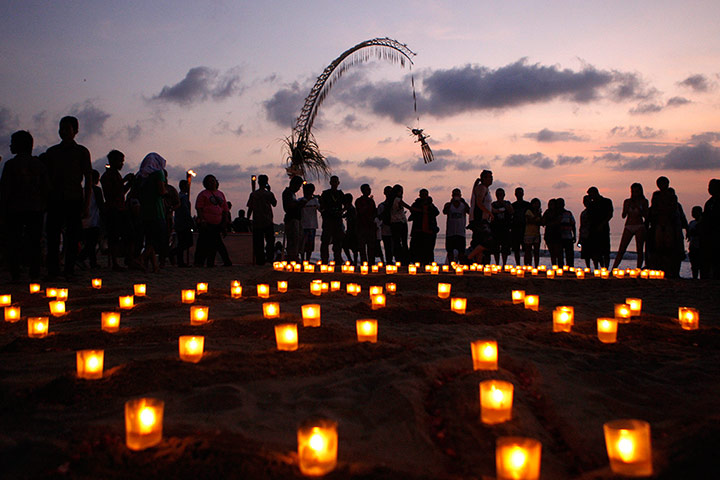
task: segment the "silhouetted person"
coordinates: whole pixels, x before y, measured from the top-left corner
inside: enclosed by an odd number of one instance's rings
[[[167,246],[164,250],[164,254],[159,256],[159,263],[162,268],[165,264],[165,260],[166,256],[170,258],[171,264],[175,264],[175,256],[170,251],[170,245],[174,242],[172,241],[174,230],[174,213],[180,204],[179,194],[176,188],[169,183],[167,170],[164,170],[165,184],[165,188],[166,192],[163,196],[163,200],[165,212],[166,228],[166,238],[165,243]]]
[[[318,227],[318,223],[317,214],[319,206],[319,199],[317,195],[314,195],[315,189],[315,185],[311,183],[307,183],[303,185],[303,193],[304,203],[302,208],[301,217],[302,238],[301,241],[301,259],[309,261],[314,250],[316,234]]]
[[[11,135],[10,150],[15,156],[6,162],[0,180],[0,215],[5,226],[7,236],[6,257],[13,283],[19,282],[20,278],[22,260],[26,258],[30,280],[37,281],[40,276],[42,226],[43,214],[46,208],[50,182],[45,164],[36,157],[32,156],[33,138],[28,131],[17,131]]]
[[[468,259],[472,261],[480,261],[483,263],[489,263],[490,259],[490,253],[495,249],[495,243],[490,225],[494,217],[492,213],[492,198],[489,189],[493,182],[493,175],[491,170],[483,170],[480,177],[474,183],[471,199],[470,226],[473,234],[468,255]]]
[[[329,260],[329,247],[331,243],[333,247],[333,255],[336,263],[342,263],[342,244],[344,236],[343,215],[343,199],[344,193],[338,187],[340,182],[338,177],[334,175],[330,177],[330,188],[322,192],[319,201],[319,208],[322,217],[321,252],[321,261],[326,265]]]
[[[232,225],[232,230],[237,233],[250,233],[250,222],[248,218],[246,218],[246,213],[244,209],[239,209],[237,213],[237,217],[233,220]]]
[[[213,267],[216,255],[225,247],[222,238],[224,223],[229,212],[225,195],[218,189],[219,183],[214,175],[206,175],[203,179],[204,190],[199,193],[196,199],[197,223],[199,232],[194,261],[195,266],[202,266]],[[223,258],[224,266],[232,265],[229,258]]]
[[[651,200],[649,214],[649,233],[650,241],[648,255],[648,267],[664,271],[668,277],[676,279],[679,275],[680,262],[685,258],[683,233],[682,232],[684,215],[681,211],[675,191],[669,185],[669,180],[662,175],[656,182],[658,190],[654,192]]]
[[[357,228],[358,248],[361,262],[374,263],[375,255],[375,248],[377,241],[377,225],[375,221],[377,210],[374,199],[371,194],[371,187],[367,184],[363,184],[360,188],[362,195],[355,200],[355,207],[357,214]]]
[[[124,267],[119,264],[119,258],[124,256],[126,265],[133,261],[133,227],[128,209],[126,205],[126,194],[131,187],[134,179],[134,173],[129,173],[123,177],[120,172],[123,167],[125,158],[123,153],[117,150],[111,150],[107,156],[109,166],[100,178],[105,200],[105,226],[113,271],[125,271]]]
[[[348,260],[354,264],[357,264],[358,258],[357,218],[357,213],[356,209],[353,205],[353,195],[347,192],[343,197],[343,217],[345,220],[346,225],[345,232],[343,239],[343,249]]]
[[[560,213],[558,209],[556,199],[550,199],[547,204],[547,208],[542,217],[542,224],[545,228],[544,233],[544,239],[551,258],[551,264],[557,266],[561,266],[562,262],[561,255],[562,255],[560,241]]]
[[[189,250],[193,245],[193,235],[194,221],[192,217],[191,202],[189,197],[190,191],[187,180],[180,180],[178,185],[179,189],[179,205],[174,212],[174,226],[177,237],[176,258],[176,263],[178,267],[185,267],[189,266],[188,255]]]
[[[166,193],[166,180],[164,171],[166,164],[166,160],[154,151],[144,156],[134,181],[137,185],[137,198],[140,204],[140,214],[143,236],[143,250],[140,257],[142,264],[145,268],[151,267],[153,272],[159,272],[158,257],[165,255],[168,247],[167,223],[165,217],[165,210],[164,197]]]
[[[556,201],[560,219],[560,250],[559,261],[562,262],[564,257],[564,263],[560,263],[559,266],[567,265],[574,268],[574,247],[576,240],[576,222],[572,213],[565,208],[565,200],[559,197]]]
[[[304,200],[297,198],[297,193],[303,185],[303,179],[299,176],[293,176],[290,180],[289,185],[282,191],[282,202],[284,213],[284,229],[286,241],[286,248],[287,256],[286,260],[291,261],[297,261],[300,259],[298,255],[301,238],[301,213]]]
[[[82,219],[83,231],[83,247],[78,256],[78,261],[81,265],[87,258],[91,268],[97,268],[97,249],[100,237],[101,229],[101,217],[104,218],[104,201],[102,189],[98,185],[100,176],[98,171],[93,169],[92,172],[92,178],[93,186],[91,192],[91,197],[88,210],[88,215]]]
[[[590,205],[592,201],[589,195],[584,195],[583,200],[584,210],[581,212],[578,243],[581,249],[581,257],[585,262],[587,268],[590,268],[594,264],[595,269],[599,267],[599,260],[596,254],[596,249],[593,244],[593,238],[591,234]]]
[[[687,233],[689,252],[688,256],[690,261],[692,274],[693,279],[698,279],[700,272],[702,260],[701,239],[702,218],[703,210],[701,206],[694,206],[691,212],[693,220],[689,222]]]
[[[601,266],[605,268],[609,268],[610,248],[610,229],[609,222],[613,215],[613,206],[612,201],[608,198],[601,196],[597,188],[593,186],[588,189],[587,193],[590,198],[589,214],[590,222],[590,234],[592,238],[591,242],[598,258]]]
[[[50,148],[39,158],[46,164],[51,184],[46,221],[48,278],[55,279],[60,274],[60,238],[63,234],[64,266],[64,274],[69,281],[74,279],[74,265],[77,257],[78,247],[82,229],[81,218],[87,214],[92,186],[91,177],[92,170],[90,152],[84,146],[77,144],[74,140],[79,130],[78,118],[67,116],[59,121],[59,135],[62,142]]]
[[[701,247],[703,254],[703,259],[701,271],[701,278],[707,278],[720,279],[720,179],[710,179],[708,186],[708,192],[711,196],[705,203],[703,211],[703,218],[701,232]]]
[[[494,254],[496,264],[500,265],[500,260],[502,257],[502,265],[505,265],[511,249],[511,227],[514,215],[514,210],[511,203],[505,199],[505,190],[501,188],[497,188],[495,192],[496,194],[496,201],[492,202],[491,206],[491,210],[493,214],[493,220],[491,223],[491,229],[496,242]]]
[[[447,263],[449,264],[454,261],[459,262],[465,258],[466,238],[465,234],[467,222],[467,216],[471,208],[464,199],[459,188],[453,188],[451,195],[451,200],[444,205],[442,214],[446,215],[446,241]]]
[[[258,189],[252,192],[249,197],[247,204],[248,210],[247,217],[252,219],[253,235],[253,249],[255,257],[255,264],[262,265],[273,260],[275,252],[274,239],[273,207],[277,205],[277,201],[274,195],[270,190],[267,175],[260,175],[257,177],[258,185]]]
[[[389,205],[390,205],[390,223],[392,238],[392,248],[395,259],[403,264],[408,264],[408,257],[409,251],[407,239],[408,235],[408,224],[405,209],[409,209],[411,206],[404,202],[403,197],[404,190],[401,185],[397,184],[392,187]]]
[[[625,253],[630,242],[634,236],[636,241],[637,261],[637,268],[642,268],[644,259],[644,247],[647,233],[645,224],[648,218],[649,212],[649,203],[644,194],[642,185],[634,182],[631,186],[631,196],[623,202],[623,207],[622,218],[626,218],[624,229],[617,254],[613,263],[613,269],[618,267]]]
[[[516,201],[512,203],[514,213],[512,218],[511,235],[511,248],[515,256],[516,265],[520,265],[521,261],[521,252],[524,246],[525,214],[530,205],[530,203],[524,200],[524,189],[518,186],[515,190]]]
[[[391,219],[390,215],[392,203],[392,186],[384,186],[383,193],[386,199],[377,206],[377,219],[376,223],[380,231],[380,235],[385,254],[385,262],[389,264],[393,262],[393,251],[391,223]]]
[[[414,201],[410,208],[411,213],[410,218],[412,222],[410,248],[410,262],[419,262],[425,265],[434,262],[434,248],[436,237],[438,231],[437,218],[439,211],[430,196],[428,190],[424,189],[420,189],[418,198]]]
[[[537,198],[533,198],[530,203],[530,207],[526,211],[525,215],[526,217],[525,223],[524,248],[525,254],[524,265],[533,265],[536,269],[539,264],[539,254],[541,239],[540,228],[542,221],[541,201]]]

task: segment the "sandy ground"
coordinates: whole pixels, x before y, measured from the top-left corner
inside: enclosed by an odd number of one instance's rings
[[[48,314],[45,295],[29,295],[26,285],[0,287],[22,306],[23,322],[0,322],[0,469],[2,478],[297,478],[296,427],[302,420],[318,413],[339,421],[339,466],[328,478],[447,479],[495,478],[495,438],[506,435],[528,436],[542,441],[542,479],[611,479],[601,424],[617,418],[641,418],[651,423],[656,478],[715,478],[719,465],[716,454],[720,445],[720,283],[680,280],[600,279],[483,277],[479,275],[288,274],[265,265],[206,269],[169,267],[158,274],[82,272],[79,281],[69,286],[68,315],[51,321],[49,338],[28,339],[25,317]],[[164,438],[158,447],[135,453],[125,447],[123,402],[144,395],[165,400]],[[516,387],[512,421],[487,427],[479,421],[478,382],[490,378],[506,379]],[[630,296],[643,298],[643,316],[620,328],[616,345],[601,344],[596,337],[595,317],[613,315],[613,306]],[[120,333],[101,332],[100,313],[117,307],[117,296],[132,293],[132,283],[147,282],[148,293],[130,313],[123,313]],[[193,287],[197,281],[209,281],[210,291],[196,303],[209,305],[211,322],[202,326],[189,325],[189,306],[180,303],[180,289]],[[469,343],[478,338],[496,338],[500,355],[498,372],[473,371]],[[88,348],[105,349],[105,374],[101,380],[80,380],[75,375],[75,351]],[[177,336],[193,333],[205,335],[206,354],[198,365],[179,361]],[[300,349],[292,353],[275,350],[274,324],[299,321]],[[457,315],[436,295],[437,281],[451,282],[454,295],[468,297],[467,315]],[[574,305],[576,320],[572,333],[552,333],[552,309],[558,305]],[[271,283],[272,299],[281,303],[280,321],[262,318],[262,300],[255,295],[256,283]],[[367,287],[397,282],[398,294],[389,298],[385,310],[370,310]],[[378,318],[380,334],[377,344],[356,342],[355,319]],[[701,329],[686,332],[673,322],[679,306],[692,306],[700,310]],[[541,311],[532,312],[510,302],[510,292],[517,287],[540,295]],[[299,307],[307,302],[322,304],[322,328],[303,328]],[[342,280],[343,291],[311,297],[308,284],[317,278]],[[229,286],[237,278],[244,287],[243,299],[230,299]],[[345,294],[343,285],[352,280],[364,288],[358,298]],[[290,291],[277,294],[275,281],[289,279]],[[90,277],[103,276],[103,289],[90,289]]]

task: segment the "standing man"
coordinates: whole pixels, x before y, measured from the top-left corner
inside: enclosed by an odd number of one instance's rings
[[[589,209],[591,236],[597,239],[597,254],[599,258],[601,267],[608,268],[610,259],[610,229],[609,222],[613,215],[614,208],[611,199],[601,196],[597,187],[593,186],[586,190],[591,202]]]
[[[320,205],[319,209],[322,217],[321,252],[321,261],[326,264],[329,262],[329,246],[332,242],[334,259],[338,263],[342,263],[342,246],[344,235],[344,230],[342,217],[343,209],[343,201],[344,193],[338,189],[339,183],[339,178],[334,175],[330,177],[330,189],[323,191],[320,197]]]
[[[86,147],[78,144],[74,140],[79,130],[78,118],[66,116],[59,121],[59,133],[61,143],[49,148],[40,158],[46,164],[51,182],[46,223],[47,245],[47,266],[49,279],[54,279],[60,274],[60,238],[64,228],[63,243],[65,256],[64,275],[68,281],[74,280],[74,269],[82,228],[81,219],[88,212],[92,188],[91,176],[92,172],[90,153]]]
[[[375,246],[377,238],[377,225],[375,221],[377,210],[374,200],[371,194],[371,187],[367,184],[363,184],[360,188],[362,195],[356,199],[355,204],[357,215],[357,227],[358,247],[360,254],[360,260],[363,262],[374,263],[375,253]]]
[[[125,264],[129,265],[133,260],[132,237],[133,239],[132,224],[129,212],[126,205],[125,196],[131,186],[134,179],[134,173],[129,173],[123,177],[120,172],[123,167],[125,158],[123,153],[117,150],[112,150],[107,154],[108,166],[100,179],[105,199],[105,217],[109,249],[113,271],[124,271],[125,269],[118,261],[121,256],[125,256]]]
[[[270,190],[267,175],[262,174],[257,177],[258,183],[258,189],[251,193],[247,202],[248,212],[247,216],[252,219],[253,231],[253,248],[256,265],[262,265],[272,260],[274,256],[274,233],[273,212],[272,208],[277,205],[277,201],[274,195]]]
[[[446,241],[447,263],[458,262],[465,258],[465,252],[466,240],[465,233],[467,222],[467,216],[471,208],[464,199],[459,188],[453,188],[451,196],[451,200],[444,205],[443,212],[447,217],[446,224]]]
[[[483,263],[489,263],[489,254],[495,246],[495,242],[492,235],[490,224],[493,220],[492,205],[492,200],[489,189],[493,182],[493,173],[489,170],[483,170],[479,178],[475,181],[471,198],[471,210],[470,215],[473,234],[470,247],[470,252],[467,258],[473,261],[479,260]]]
[[[293,176],[289,182],[289,186],[284,189],[282,196],[283,209],[285,213],[284,220],[285,230],[285,234],[287,242],[286,246],[287,256],[286,260],[291,261],[298,261],[298,254],[301,236],[301,230],[300,223],[302,211],[302,207],[304,203],[303,199],[298,200],[296,196],[303,184],[303,179],[299,176]]]
[[[516,201],[512,203],[514,213],[512,218],[511,233],[511,247],[515,257],[516,263],[519,267],[521,260],[521,251],[524,246],[525,222],[526,217],[525,214],[530,206],[530,203],[524,200],[524,189],[518,186],[515,190]]]

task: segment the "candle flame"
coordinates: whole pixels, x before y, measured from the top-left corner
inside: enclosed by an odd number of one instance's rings
[[[522,448],[518,446],[514,446],[511,450],[509,456],[509,461],[512,468],[516,470],[520,469],[524,467],[527,461],[527,455],[526,451]]]
[[[44,332],[45,330],[45,324],[41,322],[37,322],[34,326],[34,330],[39,333]]]
[[[619,432],[619,438],[617,442],[617,447],[618,453],[622,461],[626,462],[630,462],[634,460],[635,454],[635,443],[629,431],[625,429],[621,429]]]
[[[504,393],[493,385],[491,388],[491,396],[494,403],[498,404],[502,404],[502,403],[504,399]]]
[[[292,342],[296,341],[296,332],[294,331],[290,328],[286,328],[284,332],[284,338],[286,342]]]
[[[491,359],[495,357],[496,352],[494,347],[490,344],[486,344],[483,348],[482,351],[482,356],[487,359]]]
[[[156,417],[155,410],[150,407],[143,407],[140,411],[139,415],[139,419],[141,424],[141,433],[149,433],[156,422]]]
[[[311,436],[309,440],[309,445],[311,449],[317,452],[323,451],[327,449],[327,441],[324,434],[320,430],[318,427],[314,427]]]
[[[86,361],[86,370],[88,370],[93,371],[98,369],[99,365],[99,360],[97,356],[95,355],[91,355],[93,356],[88,357]]]

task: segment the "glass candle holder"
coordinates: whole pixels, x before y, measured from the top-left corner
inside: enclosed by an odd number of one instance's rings
[[[18,304],[4,307],[4,318],[6,322],[15,323],[21,319],[21,308]]]
[[[373,319],[357,319],[356,324],[357,337],[359,342],[365,342],[376,343],[377,341],[378,325],[377,320]]]
[[[306,304],[301,307],[303,322],[303,327],[321,327],[321,308],[319,304]]]
[[[36,283],[30,283],[29,286],[29,293],[31,294],[35,294],[40,292],[41,290],[41,285]]]
[[[55,317],[59,317],[64,316],[66,312],[65,301],[61,300],[49,301],[49,307],[51,315]]]
[[[119,296],[118,298],[119,308],[125,310],[129,310],[133,308],[134,306],[134,296],[132,295],[129,295],[125,296]]]
[[[277,289],[279,293],[286,293],[288,289],[288,282],[285,280],[281,280],[277,281]]]
[[[444,299],[449,298],[451,291],[452,285],[448,283],[438,283],[437,288],[437,293],[439,298]]]
[[[43,338],[48,335],[49,327],[49,317],[28,317],[28,337],[33,338]]]
[[[194,305],[190,307],[190,319],[191,325],[201,325],[207,323],[209,319],[209,306]]]
[[[479,388],[481,411],[481,419],[483,423],[492,425],[509,421],[512,417],[513,394],[514,388],[512,383],[499,380],[486,380],[479,383]]]
[[[631,316],[640,316],[642,309],[642,299],[638,298],[625,298],[625,302],[629,307],[631,312]]]
[[[397,291],[397,287],[395,283],[386,283],[385,286],[385,291],[390,295],[395,295]]]
[[[258,284],[257,287],[257,296],[260,298],[265,298],[265,299],[269,298],[270,294],[270,289],[268,284]]]
[[[280,324],[275,326],[275,330],[277,349],[281,351],[294,351],[298,349],[298,341],[297,324],[291,323],[293,324]]]
[[[204,336],[180,336],[178,341],[179,349],[179,356],[182,361],[192,363],[198,363],[202,358],[204,351]]]
[[[560,306],[555,308],[553,312],[553,332],[570,332],[572,327],[574,323],[574,308],[566,306]]]
[[[370,286],[369,289],[369,296],[371,297],[374,295],[383,294],[383,287],[381,286]]]
[[[47,288],[46,289],[46,297],[49,298],[56,298],[58,293],[57,294],[58,288],[54,287],[49,287]],[[2,306],[2,304],[4,296],[0,295],[0,306]]]
[[[527,295],[526,293],[524,300],[524,305],[525,309],[531,310],[534,311],[538,311],[539,307],[539,296],[537,295]]]
[[[91,281],[91,285],[93,289],[101,289],[102,287],[102,279],[100,278],[93,278]]]
[[[56,296],[56,300],[63,301],[67,301],[69,294],[69,290],[66,288],[58,288],[56,291],[57,295]]]
[[[181,300],[183,304],[191,304],[195,302],[196,293],[194,289],[185,289],[181,290]]]
[[[315,296],[321,296],[322,294],[322,282],[320,281],[314,281],[310,283],[310,293]]]
[[[615,343],[617,338],[617,329],[618,323],[616,319],[612,318],[597,318],[597,327],[598,337],[601,342],[606,343]]]
[[[231,290],[230,295],[231,293],[231,298],[235,299],[243,297],[242,296],[242,286],[240,285],[233,285],[232,287],[231,285]]]
[[[648,422],[634,419],[622,419],[608,422],[603,425],[606,447],[612,471],[617,474],[630,477],[644,477],[652,475],[652,455],[650,426]]]
[[[81,350],[76,352],[77,376],[84,379],[101,379],[103,375],[104,357],[104,350]]]
[[[160,443],[162,439],[163,418],[164,410],[164,401],[153,398],[140,398],[127,401],[125,407],[126,444],[129,449],[137,451],[146,449],[154,446]]]
[[[385,295],[381,293],[382,294],[372,295],[371,298],[371,309],[373,310],[377,310],[385,307],[386,305],[386,299]]]
[[[341,282],[339,281],[331,281],[330,284],[330,291],[335,292],[335,291],[339,291],[341,287]]]
[[[411,275],[416,275],[417,271],[417,267],[414,265],[408,265],[408,274]]]
[[[196,285],[196,294],[198,295],[205,294],[209,291],[208,290],[209,287],[207,282],[198,282]]]
[[[540,476],[541,452],[541,442],[534,439],[523,437],[499,437],[496,442],[496,475],[498,480],[538,480]]]
[[[512,290],[512,298],[513,304],[524,304],[525,296],[525,291],[523,290]]]
[[[267,302],[263,304],[263,314],[264,318],[271,319],[278,318],[280,315],[280,310],[279,303],[273,302]]]
[[[471,342],[471,352],[474,370],[498,370],[498,351],[497,342],[494,340],[483,340],[485,339]]]
[[[331,420],[317,418],[308,420],[302,423],[297,431],[299,468],[302,474],[308,476],[322,476],[335,469],[337,462],[338,436],[337,431],[337,423]]]
[[[461,314],[466,314],[467,298],[451,298],[451,310],[456,313]]]
[[[119,327],[121,318],[121,314],[118,312],[101,312],[101,326],[102,330],[110,333],[114,333],[119,331]]]
[[[679,307],[678,312],[678,318],[681,328],[685,330],[697,330],[699,327],[699,314],[698,310],[688,307]]]
[[[631,318],[632,313],[629,305],[625,303],[621,304],[615,304],[614,309],[615,318],[618,320],[618,323],[629,323]]]
[[[134,284],[134,295],[137,297],[144,297],[146,294],[147,288],[146,284]]]

